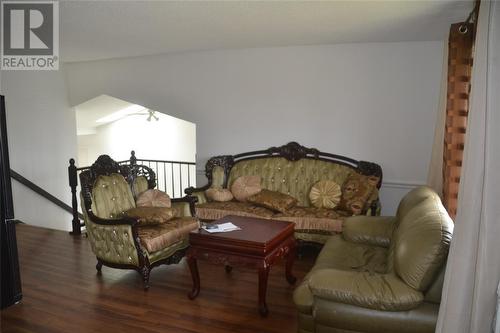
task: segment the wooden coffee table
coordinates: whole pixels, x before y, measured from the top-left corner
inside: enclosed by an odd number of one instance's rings
[[[227,216],[213,223],[222,223],[231,222],[241,228],[241,230],[224,233],[209,233],[201,229],[190,233],[190,247],[187,253],[187,261],[191,272],[193,283],[192,291],[187,295],[191,299],[196,298],[200,291],[200,279],[197,264],[198,259],[206,260],[216,264],[222,264],[226,266],[226,271],[230,272],[232,267],[250,267],[258,270],[258,308],[261,315],[265,317],[268,313],[266,301],[266,296],[268,276],[271,265],[281,258],[286,258],[286,278],[289,284],[295,284],[296,279],[292,274],[292,268],[296,253],[296,242],[294,236],[294,223],[246,217]]]

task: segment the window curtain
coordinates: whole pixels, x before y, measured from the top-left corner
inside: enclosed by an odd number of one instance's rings
[[[443,188],[443,164],[444,140],[444,136],[446,113],[447,89],[448,71],[448,40],[446,40],[443,45],[443,68],[440,91],[440,98],[438,106],[433,146],[431,160],[429,167],[427,179],[427,185],[433,188],[442,198]]]
[[[445,119],[444,136],[442,179],[443,180],[442,193],[443,203],[451,217],[455,218],[456,214],[460,179],[469,107],[470,79],[471,81],[473,36],[473,24],[466,24],[458,23],[451,25],[450,29],[448,53],[447,90],[446,115]]]
[[[496,301],[496,292],[500,277],[500,171],[500,105],[500,1],[482,1],[480,10],[475,48],[470,110],[469,114],[458,201],[458,208],[453,238],[449,254],[436,332],[441,333],[488,333],[493,331]]]

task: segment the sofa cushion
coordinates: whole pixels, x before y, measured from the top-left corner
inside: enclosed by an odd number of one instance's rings
[[[139,225],[153,225],[165,223],[170,220],[174,218],[175,214],[175,210],[170,207],[137,207],[129,210],[125,212],[125,216],[137,219]]]
[[[138,233],[141,243],[150,253],[158,251],[175,243],[188,236],[189,232],[198,228],[200,223],[194,218],[187,217],[185,218],[178,218],[171,220],[166,223],[156,225],[138,226]]]
[[[244,202],[230,201],[228,202],[210,202],[202,204],[196,205],[196,212],[197,216],[201,219],[208,220],[217,220],[224,217],[228,215],[234,215],[251,217],[262,218],[270,218],[275,214],[271,210],[248,203]]]
[[[368,208],[368,201],[376,187],[380,179],[379,177],[367,176],[354,172],[353,172],[342,185],[342,196],[338,208],[343,210],[350,211],[355,215],[359,215]]]
[[[329,180],[322,180],[313,185],[310,191],[309,196],[311,203],[314,207],[332,209],[336,207],[340,201],[342,192],[341,191],[341,187],[336,182]]]
[[[167,193],[156,189],[149,189],[139,194],[137,198],[136,203],[137,207],[171,207],[171,202],[170,198]]]
[[[297,203],[297,199],[296,199],[289,195],[274,191],[263,189],[258,193],[248,197],[246,201],[253,204],[279,212],[284,213],[293,206]]]
[[[323,232],[334,234],[342,231],[342,227],[343,221],[347,215],[345,212],[337,211],[312,207],[302,207],[296,206],[289,209],[284,213],[278,213],[273,216],[273,219],[285,221],[294,222],[296,231]]]
[[[231,186],[231,191],[234,197],[239,201],[244,202],[249,197],[260,192],[262,188],[260,184],[261,182],[261,176],[250,175],[248,176],[244,176],[237,178]]]
[[[222,202],[231,201],[234,197],[230,190],[229,189],[212,187],[206,190],[205,193],[206,196],[209,201],[213,201]]]

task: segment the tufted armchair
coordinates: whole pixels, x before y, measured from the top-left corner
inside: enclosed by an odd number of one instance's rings
[[[195,199],[189,198],[172,199],[172,206],[175,210],[175,218],[162,225],[152,226],[139,226],[137,220],[123,216],[123,212],[135,207],[135,197],[140,193],[155,186],[155,173],[146,166],[133,164],[127,165],[120,165],[106,155],[101,155],[88,171],[81,172],[80,177],[82,189],[81,194],[81,201],[88,238],[93,252],[97,259],[96,268],[100,274],[103,265],[115,268],[136,270],[141,274],[145,289],[149,289],[149,278],[151,269],[161,264],[169,264],[178,263],[182,258],[188,246],[188,232],[198,228],[198,222],[194,215],[194,207]]]

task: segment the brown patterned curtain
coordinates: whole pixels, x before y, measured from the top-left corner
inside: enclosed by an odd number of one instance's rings
[[[448,51],[447,101],[446,104],[446,117],[444,139],[443,166],[443,202],[449,213],[452,218],[456,217],[458,195],[467,123],[467,119],[469,110],[469,100],[474,38],[473,24],[458,23],[451,25],[449,38]]]

